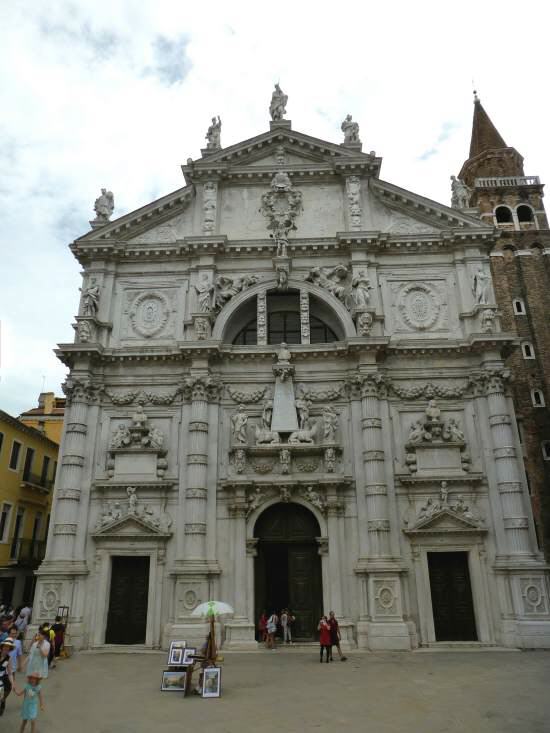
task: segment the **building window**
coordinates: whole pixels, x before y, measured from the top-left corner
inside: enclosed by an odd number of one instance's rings
[[[535,354],[533,345],[529,342],[524,342],[521,347],[524,359],[535,359]]]
[[[11,544],[10,555],[10,559],[17,559],[19,552],[20,538],[22,533],[23,527],[23,521],[25,509],[21,507],[17,508],[17,512],[15,520],[13,536]]]
[[[32,466],[34,458],[35,452],[33,448],[27,447],[26,451],[23,471],[23,475],[22,477],[23,481],[29,481],[31,476],[32,470]]]
[[[513,303],[514,313],[517,315],[524,315],[526,314],[525,305],[522,299],[518,298],[514,298]]]
[[[268,316],[268,345],[278,345],[282,343],[301,344],[301,325],[299,313],[291,311],[271,312]],[[333,330],[320,319],[310,314],[310,343],[327,343],[337,341],[337,337]],[[257,345],[257,322],[255,317],[236,336],[232,342],[236,345]]]
[[[531,390],[532,403],[536,407],[545,407],[545,401],[544,396],[542,390],[536,388]]]
[[[541,444],[543,456],[544,460],[549,461],[550,461],[550,440],[546,440],[541,442]]]
[[[534,218],[533,212],[530,206],[524,205],[519,205],[516,210],[517,217],[519,222],[533,222]]]
[[[9,522],[11,514],[12,505],[8,503],[3,503],[2,508],[0,514],[0,543],[6,543],[9,529]]]
[[[48,477],[50,458],[49,456],[44,456],[43,461],[40,479],[41,486],[46,486]]]
[[[0,452],[1,454],[3,444],[4,436],[4,434],[0,432]]]
[[[513,224],[513,217],[511,209],[507,206],[498,206],[495,210],[495,217],[497,223],[506,223]]]
[[[14,439],[12,446],[11,454],[9,464],[9,469],[17,471],[22,444]]]

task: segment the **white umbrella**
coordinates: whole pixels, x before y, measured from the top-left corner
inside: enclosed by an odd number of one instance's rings
[[[232,614],[234,613],[234,609],[228,604],[220,601],[209,601],[199,604],[192,612],[191,616],[218,616]]]

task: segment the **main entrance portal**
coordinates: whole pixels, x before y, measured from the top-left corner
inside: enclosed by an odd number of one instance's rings
[[[123,556],[113,556],[112,561],[112,570],[110,596],[105,643],[110,644],[145,644],[147,616],[149,576],[149,557]]]
[[[436,641],[477,641],[477,636],[468,565],[468,556],[466,552],[428,552],[428,562],[434,621]]]
[[[290,503],[279,503],[267,509],[257,520],[254,535],[259,539],[255,564],[255,595],[256,619],[265,609],[268,614],[274,611],[278,613],[284,608],[289,608],[296,617],[292,630],[293,639],[312,641],[316,636],[316,630],[322,607],[321,563],[316,538],[321,534],[318,522],[312,513],[301,505]]]

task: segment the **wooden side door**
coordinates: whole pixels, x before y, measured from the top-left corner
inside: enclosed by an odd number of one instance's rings
[[[109,607],[105,643],[114,644],[145,644],[148,603],[149,571],[149,557],[113,556]]]
[[[468,554],[464,552],[434,552],[428,554],[428,562],[435,632],[437,641],[477,641],[477,635],[468,564]]]

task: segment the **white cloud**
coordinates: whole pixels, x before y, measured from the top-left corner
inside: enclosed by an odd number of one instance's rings
[[[195,3],[113,0],[38,3],[21,0],[0,7],[0,94],[3,101],[0,122],[0,193],[2,286],[0,294],[2,333],[0,404],[15,414],[35,403],[44,375],[46,388],[57,392],[65,371],[51,353],[57,342],[72,340],[71,322],[78,303],[79,267],[68,250],[68,242],[87,231],[93,203],[102,185],[114,191],[118,216],[182,185],[179,163],[198,156],[210,118],[220,113],[223,121],[222,142],[226,146],[267,130],[272,83],[278,80],[289,97],[288,111],[294,128],[327,140],[340,141],[339,124],[348,111],[360,122],[364,149],[383,155],[382,178],[444,202],[449,202],[449,175],[458,171],[469,149],[472,79],[479,88],[483,103],[505,140],[526,156],[526,172],[550,180],[550,153],[546,138],[547,103],[541,74],[547,67],[545,35],[550,13],[545,3],[533,2],[518,64],[518,23],[527,24],[512,2],[420,2],[368,3],[226,2]]]

